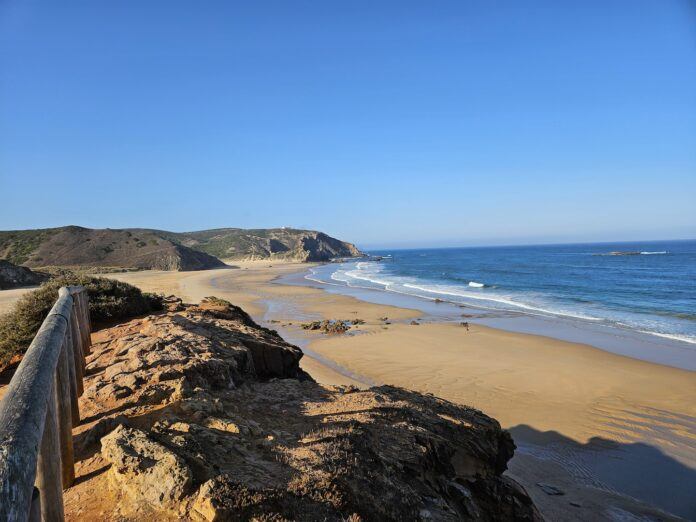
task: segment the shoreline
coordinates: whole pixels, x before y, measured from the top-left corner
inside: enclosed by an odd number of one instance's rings
[[[696,372],[640,359],[582,343],[565,341],[549,336],[504,330],[471,322],[469,332],[454,322],[441,322],[437,316],[424,314],[415,305],[408,308],[389,306],[402,312],[398,317],[391,314],[389,324],[368,325],[355,335],[329,336],[304,332],[303,350],[326,358],[343,369],[342,374],[362,376],[375,383],[392,384],[433,394],[457,403],[473,406],[498,419],[514,435],[518,448],[508,473],[525,487],[548,519],[577,520],[568,505],[570,495],[583,507],[580,518],[587,517],[589,508],[598,518],[612,518],[625,511],[640,516],[666,517],[664,513],[656,513],[643,501],[690,518],[696,516],[696,502],[691,499],[690,484],[696,484],[696,409],[691,399],[696,388]],[[539,491],[539,482],[561,485],[566,495],[555,497]],[[365,302],[356,297],[310,285],[315,291],[356,302]],[[662,480],[658,484],[638,477],[645,464]],[[270,283],[286,289],[293,274],[274,277]],[[323,309],[323,318],[344,318],[328,309]],[[609,504],[618,511],[610,516],[606,509]],[[285,328],[281,335],[296,337]],[[418,318],[418,327],[409,323]]]
[[[507,473],[524,486],[548,519],[565,520],[615,518],[608,510],[614,509],[636,515],[668,518],[657,506],[686,518],[696,517],[696,500],[691,499],[690,485],[696,484],[696,405],[692,402],[696,387],[696,373],[615,354],[585,344],[563,341],[538,335],[514,333],[471,322],[469,331],[455,324],[439,322],[418,309],[374,303],[311,286],[290,286],[283,281],[316,265],[259,261],[238,263],[237,267],[197,272],[139,272],[106,275],[138,286],[144,290],[175,294],[194,302],[214,294],[244,308],[261,325],[278,330],[282,337],[306,351],[301,366],[321,384],[366,386],[373,384],[391,384],[434,394],[457,403],[473,406],[498,419],[512,433],[519,447]],[[347,334],[332,336],[303,330],[298,323],[324,319],[349,319],[362,318],[366,323],[352,328]],[[565,495],[547,495],[536,483],[549,483],[564,490]],[[582,507],[568,507],[571,501]],[[419,326],[409,324],[418,318]]]
[[[422,310],[430,320],[453,323],[464,321],[514,333],[537,335],[557,340],[589,345],[604,351],[648,362],[687,370],[696,371],[696,346],[692,343],[656,333],[558,316],[519,311],[492,309],[470,303],[461,303],[443,298],[430,297],[357,285],[351,285],[324,281],[312,270],[311,278],[293,274],[279,278],[280,283],[318,288],[328,292],[355,297],[366,301]]]

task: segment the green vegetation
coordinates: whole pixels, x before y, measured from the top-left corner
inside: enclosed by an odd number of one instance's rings
[[[138,288],[123,282],[77,273],[62,272],[64,273],[45,283],[39,288],[21,297],[10,313],[0,317],[0,369],[5,367],[13,357],[26,351],[44,319],[58,297],[58,291],[61,286],[78,285],[85,286],[88,290],[90,315],[93,323],[130,318],[163,308],[161,296],[141,292]]]
[[[14,264],[20,265],[26,262],[45,240],[57,233],[61,229],[44,229],[40,230],[34,230],[16,231],[0,232],[0,258],[6,259]]]

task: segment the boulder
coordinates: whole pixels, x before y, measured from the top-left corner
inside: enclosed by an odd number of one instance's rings
[[[109,472],[112,485],[135,504],[145,502],[153,506],[162,506],[181,500],[187,492],[192,480],[191,471],[182,459],[163,445],[153,440],[145,433],[137,429],[127,428],[121,425],[101,439],[101,456],[112,465]]]

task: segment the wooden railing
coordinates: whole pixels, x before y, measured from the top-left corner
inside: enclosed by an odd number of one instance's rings
[[[82,394],[85,357],[90,347],[90,324],[87,293],[83,287],[64,287],[59,290],[59,297],[45,319],[18,367],[0,404],[0,521],[60,521],[64,520],[63,503],[63,490],[71,486],[75,479],[72,430],[80,421],[78,396]]]

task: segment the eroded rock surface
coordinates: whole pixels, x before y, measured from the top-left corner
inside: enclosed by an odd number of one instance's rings
[[[5,290],[20,287],[37,285],[48,279],[47,275],[33,271],[25,267],[15,265],[4,259],[0,259],[0,290]]]
[[[212,298],[197,306],[174,304],[169,312],[133,321],[101,332],[89,358],[86,390],[82,400],[83,423],[77,436],[78,484],[66,492],[68,519],[142,520],[150,518],[160,520],[536,520],[540,518],[525,491],[502,473],[515,448],[512,440],[496,421],[478,411],[418,393],[386,386],[361,391],[348,387],[330,387],[317,384],[299,370],[300,350],[284,341],[274,332],[257,326],[242,310]]]
[[[191,483],[191,471],[183,460],[165,446],[154,441],[145,432],[120,426],[101,439],[102,455],[104,459],[112,464],[109,473],[115,487],[120,489],[133,503],[143,502],[153,506],[164,507],[168,504],[182,499]]]

